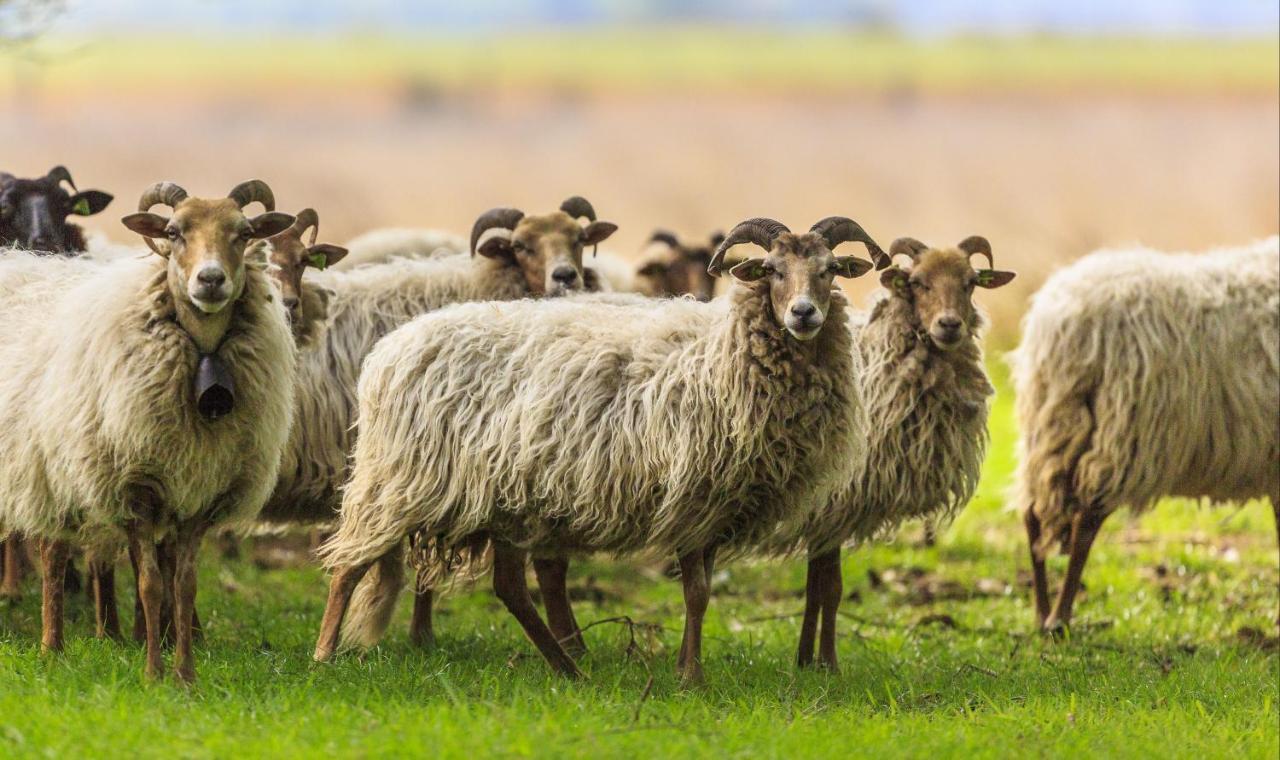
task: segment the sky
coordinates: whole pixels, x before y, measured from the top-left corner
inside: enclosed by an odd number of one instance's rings
[[[311,34],[348,31],[461,32],[469,30],[506,30],[540,26],[676,22],[760,24],[774,26],[831,25],[892,27],[907,34],[926,36],[980,31],[1004,34],[1047,32],[1066,34],[1155,34],[1222,36],[1274,36],[1280,34],[1280,2],[1273,0],[814,0],[803,2],[772,0],[468,0],[459,3],[439,0],[366,0],[357,3],[328,0],[58,0],[66,6],[56,26],[61,31],[84,32],[167,28],[225,32],[294,30]],[[12,7],[31,0],[0,0],[0,27],[13,12]]]

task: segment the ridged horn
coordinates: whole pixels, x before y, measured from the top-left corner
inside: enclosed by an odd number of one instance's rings
[[[241,209],[253,202],[260,202],[268,212],[275,211],[275,201],[273,193],[268,185],[261,180],[253,179],[238,184],[226,196],[236,202]]]
[[[481,236],[488,230],[497,228],[513,230],[524,216],[524,212],[517,209],[500,207],[488,210],[479,216],[473,226],[470,239],[470,252],[474,256],[477,251],[477,244]]]
[[[583,197],[574,195],[568,198],[560,206],[560,210],[566,213],[574,219],[585,217],[591,222],[597,221],[597,216],[592,204]]]
[[[714,276],[718,276],[722,273],[720,268],[725,252],[736,244],[751,242],[768,251],[772,249],[773,242],[779,234],[790,232],[789,228],[777,221],[769,218],[753,218],[742,222],[735,226],[717,248],[708,267],[708,272]]]
[[[156,183],[144,191],[140,197],[137,211],[146,212],[156,205],[160,204],[174,208],[189,196],[187,192],[175,183],[166,181]],[[155,243],[149,238],[144,238],[144,242],[154,253],[161,253]]]
[[[988,268],[994,269],[994,262],[991,245],[985,237],[975,235],[967,238],[959,243],[958,248],[966,253],[970,258],[974,255],[982,255],[986,257],[988,261]]]
[[[905,255],[909,257],[913,263],[918,259],[919,255],[928,250],[928,246],[920,241],[909,237],[904,237],[894,240],[890,247],[889,253],[890,259],[898,255]]]
[[[313,208],[306,208],[295,214],[295,221],[289,231],[290,234],[301,240],[303,234],[309,227],[311,231],[309,243],[307,243],[308,247],[315,245],[318,234],[318,227],[319,223],[318,214]]]
[[[818,221],[810,228],[810,232],[820,235],[826,242],[829,249],[833,250],[843,242],[860,242],[865,245],[877,269],[883,269],[889,266],[891,259],[858,223],[846,217],[838,216],[831,216]]]
[[[52,168],[45,177],[56,185],[60,184],[65,181],[73,190],[77,190],[76,186],[69,172],[65,166],[59,165]]]

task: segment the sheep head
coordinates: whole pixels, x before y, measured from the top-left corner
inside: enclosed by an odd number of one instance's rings
[[[656,256],[641,264],[637,270],[637,275],[644,291],[649,295],[661,297],[689,294],[701,301],[709,300],[713,296],[716,279],[708,270],[712,254],[726,236],[720,232],[713,233],[708,241],[682,241],[673,233],[663,230],[656,230],[651,237],[648,245],[665,247],[663,254]]]
[[[78,191],[68,170],[62,166],[55,166],[43,178],[21,179],[0,172],[0,245],[16,245],[32,250],[45,252],[66,253],[84,251],[85,243],[80,228],[67,222],[69,216],[89,216],[101,212],[113,199],[113,195],[97,190]]]
[[[545,215],[527,216],[519,209],[497,208],[487,211],[476,220],[471,233],[471,253],[502,261],[521,269],[532,296],[558,296],[584,288],[583,251],[586,246],[596,246],[615,232],[618,227],[610,222],[598,221],[590,203],[577,195],[563,202],[559,210]],[[581,217],[586,219],[585,224],[578,221]]]
[[[733,266],[730,273],[735,279],[755,289],[757,293],[768,297],[775,321],[797,340],[806,341],[817,337],[825,322],[836,277],[854,278],[870,270],[874,264],[853,256],[836,256],[831,250],[843,242],[859,239],[875,255],[880,249],[859,225],[844,217],[831,217],[818,222],[806,233],[796,234],[777,221],[765,218],[751,219],[738,224],[719,245],[708,268],[713,275],[719,274],[725,253],[739,243],[753,243],[768,252],[764,257],[747,259]]]
[[[912,238],[900,238],[891,245],[890,257],[905,256],[911,263],[906,266],[891,266],[881,273],[881,283],[894,297],[902,299],[909,304],[919,325],[926,331],[934,345],[943,350],[954,348],[970,337],[981,320],[972,299],[975,288],[999,288],[1014,279],[1015,272],[995,269],[990,243],[983,237],[971,235],[954,248],[933,248]],[[971,260],[976,254],[986,258],[987,268],[974,268]]]
[[[281,291],[282,301],[296,330],[305,321],[301,312],[302,294],[302,278],[308,268],[322,270],[336,263],[346,256],[348,252],[346,248],[324,243],[316,243],[319,222],[317,211],[307,207],[298,213],[293,224],[287,229],[266,239],[265,244],[270,271]],[[302,239],[309,229],[311,234],[305,243]]]
[[[181,187],[169,182],[158,183],[144,192],[139,202],[139,212],[122,218],[124,225],[144,238],[150,248],[168,259],[169,281],[174,294],[206,314],[218,313],[241,296],[245,280],[245,250],[250,241],[277,235],[294,223],[294,216],[274,211],[274,197],[269,187],[261,180],[250,180],[234,187],[227,197],[212,200],[189,197]],[[267,213],[247,218],[242,209],[253,202],[261,203]],[[157,203],[174,209],[170,218],[148,212]]]

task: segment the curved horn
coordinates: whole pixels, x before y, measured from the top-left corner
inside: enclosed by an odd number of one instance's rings
[[[570,215],[575,220],[582,217],[586,217],[591,222],[597,221],[596,213],[591,203],[584,198],[576,195],[568,198],[560,205],[560,210]]]
[[[65,182],[70,185],[73,190],[77,190],[76,186],[68,170],[63,165],[59,165],[52,168],[46,176],[46,179],[53,181],[55,185]]]
[[[674,249],[680,248],[679,242],[675,234],[669,231],[660,229],[653,232],[648,243],[660,242]]]
[[[991,246],[989,242],[985,237],[975,235],[967,238],[959,243],[958,248],[967,254],[970,258],[974,255],[980,254],[986,257],[988,261],[989,268],[994,270],[994,261]]]
[[[772,249],[773,242],[779,234],[791,232],[786,226],[775,220],[767,218],[753,218],[742,222],[735,226],[717,248],[708,267],[708,272],[717,277],[721,272],[720,266],[726,251],[731,247],[740,243],[754,243],[767,251]]]
[[[275,203],[274,196],[269,186],[261,180],[254,179],[240,183],[229,192],[227,197],[235,201],[241,209],[253,202],[260,202],[268,212],[275,211]]]
[[[829,249],[833,250],[842,243],[854,241],[864,243],[877,269],[883,269],[890,265],[891,259],[858,223],[846,217],[838,216],[831,216],[818,221],[810,228],[810,232],[820,235],[826,242]]]
[[[478,241],[483,234],[490,229],[498,228],[513,230],[524,216],[523,212],[517,209],[500,207],[488,210],[479,216],[473,226],[470,239],[470,249],[472,256],[476,253]]]
[[[161,204],[174,208],[189,196],[183,188],[172,182],[159,182],[146,189],[141,195],[138,206],[138,212],[148,212],[154,205]],[[154,253],[160,253],[159,247],[149,238],[144,238],[144,242]]]
[[[315,244],[318,234],[318,227],[319,223],[318,214],[313,208],[306,208],[295,214],[295,221],[289,231],[293,235],[301,240],[303,234],[309,227],[311,230],[310,239],[307,245],[309,247]]]
[[[909,257],[913,263],[918,259],[919,255],[928,249],[927,245],[913,238],[907,237],[904,237],[894,240],[890,247],[889,253],[890,259],[898,255],[905,255]]]

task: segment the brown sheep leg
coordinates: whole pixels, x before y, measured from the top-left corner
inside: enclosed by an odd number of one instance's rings
[[[573,613],[567,590],[567,574],[569,563],[567,558],[533,559],[534,569],[550,629],[567,653],[576,659],[588,652],[579,626]]]
[[[555,636],[542,620],[529,595],[525,575],[525,551],[494,539],[493,544],[493,583],[495,593],[511,613],[520,623],[528,637],[539,650],[555,672],[570,677],[578,677],[582,675],[574,661],[559,644]]]
[[[63,626],[65,591],[64,582],[66,566],[69,559],[70,547],[66,541],[56,540],[44,540],[39,543],[42,569],[42,636],[41,649],[42,653],[61,652],[64,646]]]
[[[0,582],[0,597],[17,598],[21,596],[21,586],[23,571],[22,555],[23,551],[22,540],[17,534],[13,534],[3,542],[3,567],[0,571],[2,578]]]
[[[1106,516],[1102,511],[1087,510],[1079,513],[1073,518],[1070,540],[1070,552],[1067,573],[1054,608],[1045,622],[1044,630],[1048,632],[1061,631],[1069,626],[1074,598],[1079,589],[1082,573],[1092,545]]]
[[[686,614],[683,641],[677,663],[677,672],[683,684],[694,685],[704,682],[701,653],[703,619],[709,602],[709,595],[704,550],[699,550],[679,556]]]
[[[136,643],[146,643],[146,624],[141,592],[140,591],[140,580],[139,559],[136,546],[130,541],[128,548],[128,555],[134,578],[135,599],[132,638]]]
[[[161,623],[160,634],[162,646],[168,648],[173,645],[175,632],[174,623],[174,601],[175,597],[174,580],[176,573],[176,547],[177,539],[176,535],[170,534],[157,544],[156,551],[161,577],[163,581],[164,594],[161,609]]]
[[[433,625],[433,607],[434,597],[432,589],[421,590],[415,585],[413,605],[409,631],[409,638],[411,645],[420,648],[429,648],[435,645]]]
[[[132,557],[137,559],[137,589],[142,608],[144,623],[144,635],[146,646],[146,661],[145,674],[148,679],[157,680],[162,677],[163,669],[160,635],[162,607],[165,593],[164,580],[161,575],[152,525],[135,520],[126,527]]]
[[[821,610],[821,601],[818,591],[818,585],[820,581],[820,561],[818,557],[814,557],[809,560],[806,571],[805,606],[800,635],[797,656],[797,666],[801,668],[807,668],[813,665],[815,641]]]
[[[1024,515],[1024,525],[1027,535],[1033,578],[1033,596],[1036,609],[1036,624],[1038,629],[1043,629],[1046,620],[1050,612],[1047,573],[1044,558],[1039,556],[1038,549],[1042,533],[1039,518],[1029,508]]]
[[[819,589],[822,607],[819,648],[819,666],[833,672],[838,671],[838,661],[836,651],[837,625],[837,615],[843,592],[840,558],[840,549],[838,548],[819,558],[823,565],[823,576],[824,580]]]
[[[123,639],[120,626],[115,589],[114,562],[107,560],[91,563],[88,568],[95,607],[96,637],[100,639],[108,638],[118,641]]]
[[[197,590],[196,563],[201,542],[209,524],[201,519],[184,522],[178,529],[173,544],[173,557],[174,577],[172,583],[174,591],[173,621],[174,625],[174,672],[180,682],[188,684],[195,682],[195,670],[192,646],[194,637],[195,603]]]
[[[1272,495],[1271,497],[1277,530],[1277,535],[1278,545],[1280,545],[1280,492]],[[1280,612],[1278,612],[1276,621],[1279,628],[1280,626]]]
[[[316,648],[313,657],[316,662],[325,662],[331,659],[338,645],[342,622],[355,589],[361,579],[373,565],[372,561],[366,563],[339,568],[333,574]]]

